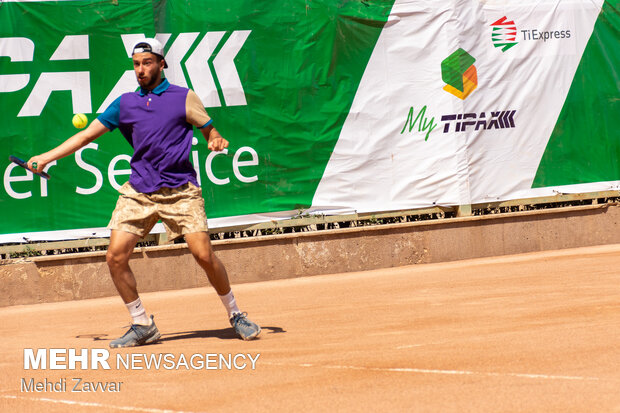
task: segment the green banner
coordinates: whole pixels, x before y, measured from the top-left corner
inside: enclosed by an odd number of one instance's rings
[[[210,156],[206,143],[197,130],[198,143],[193,147],[191,159],[198,171],[210,218],[292,210],[309,206],[345,120],[369,58],[389,14],[393,1],[286,1],[262,4],[251,1],[224,2],[213,0],[185,2],[117,1],[15,2],[0,3],[0,121],[4,125],[0,133],[4,186],[0,200],[0,215],[5,216],[0,234],[106,227],[117,197],[116,188],[127,180],[131,148],[118,131],[104,135],[83,150],[52,165],[47,172],[53,177],[48,182],[8,163],[9,154],[25,159],[53,148],[77,132],[70,121],[74,113],[85,113],[91,122],[123,88],[136,87],[127,47],[142,35],[163,40],[170,69],[164,72],[172,83],[183,84],[196,90],[214,121],[214,125],[231,144],[229,155]]]
[[[554,194],[616,190],[620,185],[620,133],[615,126],[619,107],[620,11],[617,1],[564,2],[543,0],[509,3],[466,1],[449,3],[427,0],[349,1],[344,0],[284,1],[266,4],[248,1],[28,1],[0,1],[0,137],[2,182],[0,208],[3,219],[0,242],[92,236],[103,236],[120,187],[127,180],[132,149],[118,131],[105,135],[76,153],[49,166],[50,181],[42,180],[8,161],[9,154],[26,159],[53,148],[77,132],[71,122],[74,113],[85,113],[92,122],[117,96],[138,88],[130,55],[132,46],[143,37],[155,37],[163,44],[168,68],[163,72],[171,83],[194,89],[218,128],[231,145],[227,153],[211,153],[198,130],[189,157],[199,175],[211,228],[289,218],[299,213],[335,214],[370,213],[443,205],[452,206],[549,196]],[[465,59],[454,66],[454,55]]]

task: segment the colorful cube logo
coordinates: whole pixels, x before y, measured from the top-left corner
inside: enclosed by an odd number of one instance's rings
[[[476,68],[473,64],[476,59],[460,47],[459,49],[441,62],[442,78],[446,85],[443,89],[446,91],[463,100],[469,96],[477,87],[478,83],[477,78],[477,72]]]

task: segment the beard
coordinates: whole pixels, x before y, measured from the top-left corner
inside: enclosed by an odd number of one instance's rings
[[[152,90],[157,84],[159,80],[158,71],[154,71],[156,72],[145,74],[142,78],[138,77],[137,78],[138,82],[141,87],[142,88],[148,90]]]

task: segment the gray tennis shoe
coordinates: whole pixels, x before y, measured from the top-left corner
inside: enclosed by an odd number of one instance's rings
[[[112,348],[121,348],[139,346],[154,343],[160,339],[161,335],[155,324],[153,315],[151,315],[152,324],[148,326],[137,324],[132,324],[127,332],[121,337],[110,342],[109,347]]]
[[[247,318],[247,313],[235,313],[229,320],[231,325],[234,329],[237,334],[244,340],[251,340],[255,338],[260,334],[261,330],[260,326],[259,326]]]

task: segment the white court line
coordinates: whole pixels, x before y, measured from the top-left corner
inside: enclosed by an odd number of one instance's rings
[[[397,346],[396,349],[406,349],[410,348],[421,347],[429,345],[435,345],[440,343],[429,343],[427,344],[419,344],[405,345]]]
[[[144,408],[129,406],[118,406],[89,402],[85,402],[66,400],[45,398],[25,397],[9,395],[0,395],[0,398],[8,399],[23,400],[54,403],[59,404],[74,405],[88,407],[92,407],[112,409],[135,412],[158,413],[192,413],[192,412],[173,410],[166,410],[154,408]]]
[[[453,343],[450,341],[440,341],[442,342],[422,343],[406,345],[401,345],[394,348],[396,349],[405,349],[433,345],[440,345],[444,344]]]
[[[442,370],[428,369],[406,368],[383,368],[356,366],[330,365],[318,365],[307,363],[294,365],[282,363],[262,362],[263,365],[293,366],[304,367],[316,367],[330,369],[343,369],[360,370],[384,372],[399,372],[425,374],[454,375],[468,375],[477,376],[500,377],[513,377],[533,379],[558,380],[593,381],[601,380],[597,377],[570,376],[560,375],[530,374],[526,373],[509,373],[487,372],[481,372],[461,370]]]

